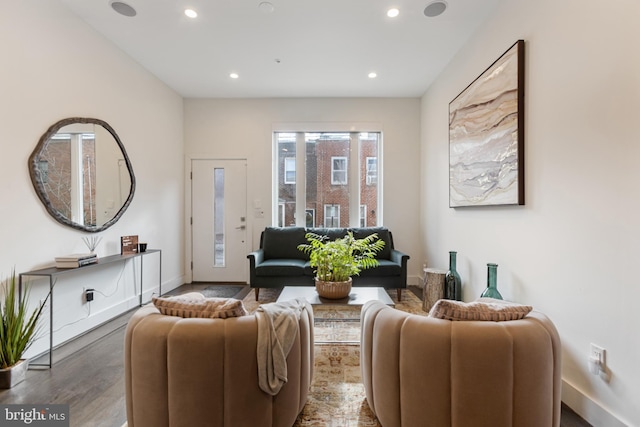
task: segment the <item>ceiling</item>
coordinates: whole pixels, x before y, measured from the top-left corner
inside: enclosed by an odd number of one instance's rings
[[[137,11],[136,17],[127,17],[116,13],[111,6],[111,0],[60,0],[67,7],[173,89],[186,98],[309,97],[420,97],[446,65],[502,0],[446,0],[448,7],[442,15],[430,19],[422,13],[431,0],[267,0],[273,5],[273,12],[265,11],[259,5],[266,0],[123,0]],[[196,10],[199,16],[193,20],[183,14],[186,7]],[[388,18],[386,11],[395,6],[400,12],[396,18]],[[370,72],[378,73],[376,78],[368,78]],[[231,79],[229,73],[237,73],[239,78]]]

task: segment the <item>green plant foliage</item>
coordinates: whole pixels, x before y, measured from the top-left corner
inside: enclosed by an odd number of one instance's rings
[[[16,292],[17,284],[15,273],[13,270],[11,277],[2,281],[0,291],[3,295],[0,305],[0,313],[1,317],[0,326],[0,368],[4,369],[12,366],[19,362],[20,358],[33,342],[38,331],[38,321],[42,313],[49,295],[45,299],[30,315],[28,309],[28,290],[25,289],[23,298],[21,300]]]
[[[310,255],[310,265],[316,268],[316,276],[318,280],[338,282],[347,281],[351,276],[358,275],[361,270],[375,267],[379,264],[374,255],[383,249],[385,242],[378,239],[376,232],[362,239],[355,239],[351,231],[345,237],[331,241],[325,236],[307,232],[305,236],[309,243],[299,245],[298,249]]]

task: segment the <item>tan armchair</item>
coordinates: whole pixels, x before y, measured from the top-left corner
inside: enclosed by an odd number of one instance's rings
[[[246,427],[262,426],[277,427],[291,427],[306,402],[314,364],[313,341],[313,314],[303,309],[299,324],[299,332],[287,357],[288,381],[275,397],[260,390],[258,383],[256,348],[258,326],[255,315],[224,319],[187,319],[160,314],[152,305],[139,309],[128,322],[125,340],[126,403],[128,427],[156,427],[160,426],[181,427],[207,426]]]
[[[499,322],[487,321],[451,321],[405,313],[373,300],[362,308],[361,363],[362,375],[368,403],[384,427],[556,427],[560,425],[561,388],[560,340],[554,324],[544,315],[534,310],[523,319]]]

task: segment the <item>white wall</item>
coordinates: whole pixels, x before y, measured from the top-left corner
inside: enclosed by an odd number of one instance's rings
[[[422,222],[425,248],[431,266],[447,268],[449,250],[458,250],[458,266],[463,280],[465,301],[477,298],[486,285],[486,262],[498,262],[498,288],[506,299],[530,304],[549,315],[559,330],[563,344],[563,399],[595,426],[640,426],[640,319],[635,303],[640,299],[638,276],[634,269],[640,253],[640,228],[637,214],[640,209],[638,122],[640,115],[640,59],[637,42],[640,37],[640,3],[635,0],[617,0],[605,3],[590,0],[509,0],[503,2],[494,15],[454,59],[422,99]],[[448,103],[518,39],[526,40],[526,174],[526,206],[508,207],[448,209]],[[588,371],[587,359],[591,342],[607,349],[607,363],[611,377],[609,384]]]
[[[121,235],[137,234],[153,248],[163,248],[163,291],[182,283],[183,265],[183,108],[182,98],[71,13],[56,2],[32,0],[0,3],[0,43],[2,54],[0,73],[0,149],[2,154],[0,172],[1,215],[0,226],[0,277],[7,277],[13,268],[20,272],[51,265],[55,256],[88,251],[80,238],[89,235],[59,224],[49,216],[37,197],[29,178],[27,162],[40,137],[49,126],[61,119],[74,116],[99,118],[110,124],[120,137],[132,162],[137,181],[137,189],[132,204],[117,224],[100,234],[104,239],[97,249],[99,257],[119,253],[119,239]],[[95,274],[81,273],[58,281],[55,292],[54,329],[62,328],[56,335],[56,343],[97,324],[135,304],[133,264],[98,268]],[[110,297],[97,294],[94,303],[82,304],[82,287],[93,287]],[[34,300],[40,298],[45,287],[41,282],[34,282]],[[150,257],[144,268],[151,269],[147,276],[153,285],[153,263],[158,263]],[[41,342],[32,349],[34,353],[43,349]]]
[[[419,175],[420,99],[349,99],[314,98],[307,99],[185,99],[185,153],[187,161],[187,172],[192,158],[246,158],[248,162],[248,207],[253,208],[253,200],[260,199],[265,208],[265,218],[256,220],[250,211],[248,226],[252,236],[252,249],[258,248],[260,233],[265,227],[272,224],[271,213],[268,208],[272,195],[272,128],[279,123],[317,123],[321,126],[331,123],[348,125],[355,123],[373,123],[383,130],[384,184],[383,191],[384,223],[393,233],[396,248],[410,255],[408,274],[418,281],[422,266],[420,241],[416,238],[420,206],[418,189]],[[186,216],[190,215],[189,189],[187,180]],[[191,260],[189,236],[187,231],[187,261]]]

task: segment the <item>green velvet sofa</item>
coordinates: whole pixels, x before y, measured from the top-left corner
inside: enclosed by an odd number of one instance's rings
[[[377,267],[361,271],[359,275],[353,277],[353,286],[372,286],[397,289],[398,299],[401,299],[401,290],[407,287],[407,263],[410,257],[394,248],[392,233],[385,227],[345,228],[267,227],[261,234],[260,248],[247,256],[250,263],[250,286],[255,289],[256,301],[259,297],[259,288],[280,288],[286,286],[314,286],[314,272],[309,263],[309,255],[304,253],[297,249],[298,245],[308,242],[305,238],[307,231],[322,235],[327,235],[331,239],[341,238],[350,230],[356,239],[363,238],[376,232],[378,237],[385,242],[385,248],[375,256],[379,263]]]

